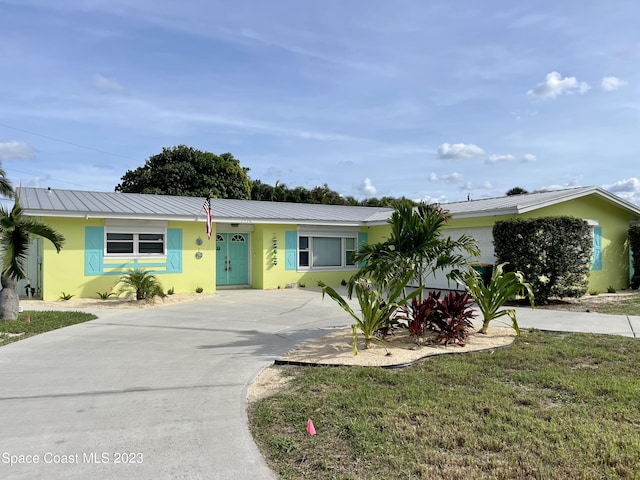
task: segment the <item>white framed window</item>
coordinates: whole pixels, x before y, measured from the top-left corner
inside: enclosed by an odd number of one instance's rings
[[[352,268],[355,264],[355,255],[357,252],[357,232],[353,236],[333,235],[328,234],[320,235],[300,235],[298,238],[298,268],[301,270],[320,269],[329,270]]]
[[[105,257],[166,257],[166,226],[149,227],[143,226],[138,227],[115,225],[105,225]]]

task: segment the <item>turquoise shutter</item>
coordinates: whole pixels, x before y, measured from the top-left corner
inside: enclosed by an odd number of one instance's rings
[[[85,227],[85,275],[90,276],[101,275],[103,271],[104,241],[104,227]]]
[[[182,229],[167,229],[167,249],[166,272],[169,273],[182,273]]]
[[[368,241],[368,233],[366,232],[358,232],[358,249],[359,251],[361,245],[367,243]],[[364,262],[360,262],[358,265],[359,269],[360,268],[364,266]]]
[[[598,226],[593,226],[593,260],[591,270],[602,270],[602,228]]]
[[[297,270],[297,264],[298,238],[297,231],[285,231],[285,270]]]

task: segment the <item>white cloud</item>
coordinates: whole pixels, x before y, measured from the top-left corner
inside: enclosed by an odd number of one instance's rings
[[[447,183],[456,183],[464,181],[464,179],[463,175],[457,172],[452,172],[454,173],[440,176],[441,180]]]
[[[500,162],[506,162],[513,161],[517,158],[514,155],[510,154],[493,154],[486,159],[485,163],[492,164]]]
[[[524,157],[522,158],[523,162],[529,163],[534,162],[538,159],[537,158],[535,155],[528,153],[522,156]]]
[[[0,160],[2,161],[12,159],[30,159],[34,157],[36,149],[24,142],[14,141],[9,141],[5,142],[0,142]]]
[[[629,83],[623,80],[622,80],[617,77],[613,76],[602,77],[601,86],[604,91],[612,91],[621,88]]]
[[[26,183],[26,186],[35,187],[35,188],[39,188],[42,186],[42,182],[44,182],[51,179],[53,177],[49,174],[44,174],[46,175],[37,176],[32,179]]]
[[[427,204],[432,204],[436,203],[440,204],[447,203],[447,198],[445,195],[437,196],[439,197],[434,197],[429,195],[425,195],[424,197],[416,199],[412,199],[416,202],[423,202]]]
[[[462,174],[457,172],[454,172],[450,174],[439,175],[434,172],[429,174],[428,179],[431,182],[437,182],[439,181],[447,183],[456,183],[463,182],[464,178]]]
[[[367,196],[372,196],[376,195],[377,191],[376,187],[372,184],[372,182],[370,178],[365,178],[360,186],[357,187],[357,191],[361,194]]]
[[[604,188],[626,200],[636,204],[640,205],[640,180],[636,176],[618,181],[613,184],[604,186]]]
[[[95,74],[92,79],[92,85],[96,88],[106,93],[114,93],[124,95],[128,94],[128,90],[126,88],[116,81],[103,76],[99,74]]]
[[[494,188],[493,184],[491,182],[487,181],[486,181],[482,183],[481,188],[486,190],[490,190]]]
[[[438,147],[438,157],[445,159],[458,159],[475,157],[485,154],[484,150],[476,145],[472,144],[466,144],[462,143],[454,144],[444,143]]]
[[[574,77],[568,77],[562,78],[558,72],[552,72],[547,74],[544,81],[538,84],[532,89],[527,92],[527,95],[543,100],[553,99],[559,95],[576,93],[585,94],[591,87],[585,82],[580,82]]]
[[[606,189],[613,193],[632,192],[640,193],[640,178],[632,177],[627,179],[618,181],[611,185],[605,186]]]

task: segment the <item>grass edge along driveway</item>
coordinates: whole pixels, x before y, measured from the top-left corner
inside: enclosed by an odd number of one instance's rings
[[[75,311],[26,311],[19,314],[18,320],[7,322],[0,322],[0,347],[36,335],[68,326],[98,318],[93,314]]]
[[[291,368],[287,371],[294,377],[278,394],[249,405],[249,422],[255,439],[271,468],[283,479],[431,478],[435,479],[486,478],[596,479],[605,478],[638,478],[640,461],[640,345],[637,339],[608,335],[551,333],[528,330],[510,347],[492,351],[433,357],[412,367],[400,370],[342,367]],[[318,435],[310,436],[305,430],[309,417],[313,420]]]

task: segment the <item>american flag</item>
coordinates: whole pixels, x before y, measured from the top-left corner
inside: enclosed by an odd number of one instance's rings
[[[206,223],[206,228],[207,238],[210,239],[212,234],[212,225],[211,202],[211,198],[207,197],[203,205],[203,208],[207,216]]]

